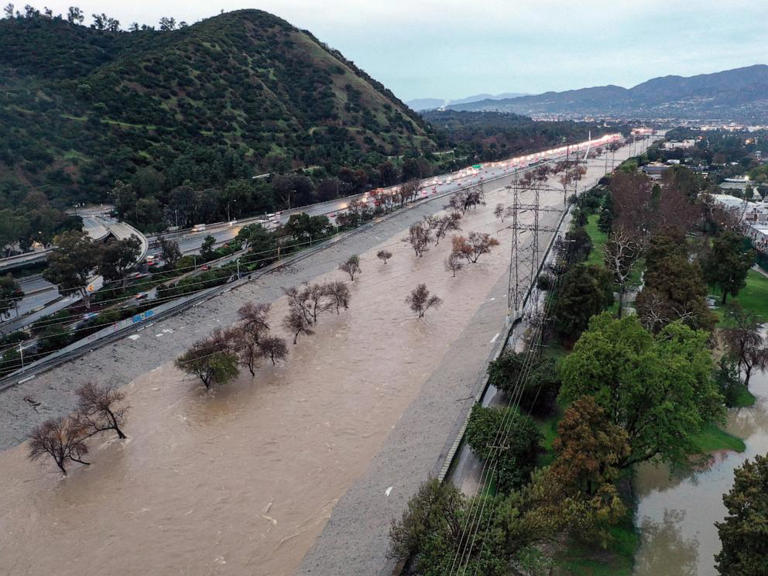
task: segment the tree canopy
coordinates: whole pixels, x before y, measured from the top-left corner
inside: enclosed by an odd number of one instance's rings
[[[696,451],[690,438],[706,424],[723,417],[723,400],[712,378],[713,362],[707,344],[708,334],[703,331],[695,331],[678,322],[670,324],[654,336],[644,329],[637,318],[632,316],[618,320],[605,313],[592,319],[589,326],[576,343],[573,352],[562,361],[561,374],[563,382],[561,392],[566,400],[575,400],[583,396],[593,396],[598,405],[606,412],[611,422],[625,430],[629,438],[632,453],[621,461],[621,467],[658,457],[669,462],[682,462],[687,455]]]

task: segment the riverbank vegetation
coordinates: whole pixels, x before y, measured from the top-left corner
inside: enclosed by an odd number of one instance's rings
[[[630,574],[639,537],[633,524],[632,468],[640,462],[663,462],[680,469],[701,463],[700,455],[723,450],[744,451],[744,442],[720,429],[727,407],[748,405],[753,398],[748,391],[750,371],[768,359],[759,329],[759,314],[740,305],[755,255],[739,231],[738,222],[709,201],[690,173],[682,169],[671,170],[657,183],[636,170],[643,158],[625,164],[597,187],[574,200],[572,227],[558,249],[557,261],[539,277],[539,288],[547,291],[545,312],[530,325],[524,353],[506,352],[489,366],[489,381],[507,396],[511,408],[474,408],[465,439],[482,462],[485,490],[473,498],[456,494],[453,487],[432,483],[429,498],[420,493],[392,529],[392,554],[405,561],[406,574],[437,574],[461,566],[486,574]],[[442,517],[445,499],[460,502],[450,536],[432,541],[430,527],[420,524],[416,534],[414,513]],[[728,309],[718,315],[711,310],[708,296],[713,285],[721,286]],[[536,434],[509,433],[530,421]],[[510,462],[527,477],[510,475]],[[517,443],[527,437],[533,445]]]

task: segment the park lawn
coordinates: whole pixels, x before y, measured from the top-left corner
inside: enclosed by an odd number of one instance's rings
[[[739,302],[744,309],[752,312],[758,316],[761,320],[768,322],[768,278],[751,268],[748,272],[746,280],[746,286],[741,290],[736,298],[729,298],[728,301],[735,300]],[[720,321],[723,316],[723,308],[720,304],[720,298],[723,296],[721,291],[710,287],[711,293],[711,297],[715,299],[717,306],[713,311],[717,316]]]
[[[585,264],[604,266],[604,248],[608,238],[607,234],[598,229],[599,214],[590,214],[588,218],[585,228],[592,241],[592,249]]]
[[[754,270],[749,270],[746,281],[746,285],[739,293],[737,298],[743,308],[751,311],[760,317],[763,321],[768,321],[768,278]]]
[[[693,436],[692,440],[697,448],[698,453],[705,454],[725,450],[730,450],[738,452],[743,452],[746,448],[744,441],[737,437],[728,433],[714,425],[710,424],[705,427],[702,431]]]

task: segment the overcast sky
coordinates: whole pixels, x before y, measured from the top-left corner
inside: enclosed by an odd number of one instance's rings
[[[42,1],[56,12],[65,12],[68,5],[79,5],[86,13],[103,12],[119,19],[124,28],[132,22],[156,24],[161,16],[171,16],[189,23],[227,11],[243,8],[257,8],[269,11],[315,34],[406,100],[421,97],[458,98],[478,93],[522,92],[531,93],[607,84],[629,87],[656,76],[672,74],[691,75],[768,62],[768,1],[764,0],[567,0],[262,0],[192,0],[122,1],[28,0],[42,10]]]

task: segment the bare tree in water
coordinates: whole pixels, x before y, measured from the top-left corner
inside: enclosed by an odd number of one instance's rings
[[[283,326],[294,336],[293,341],[293,345],[297,344],[297,339],[300,334],[311,335],[315,333],[312,329],[312,325],[302,311],[295,307],[291,306],[288,314],[283,321]]]
[[[392,257],[392,253],[389,251],[385,250],[381,250],[377,252],[377,258],[381,259],[386,265],[388,260]]]
[[[349,274],[351,282],[355,280],[355,275],[361,273],[360,263],[360,259],[357,255],[353,255],[345,262],[338,266],[340,270]]]
[[[84,440],[88,437],[88,426],[78,418],[66,417],[54,419],[49,419],[33,429],[30,435],[29,448],[29,459],[35,461],[47,455],[53,459],[63,474],[67,475],[66,466],[68,461],[72,461],[87,465],[90,464],[81,459],[89,452]]]
[[[287,357],[288,351],[287,346],[284,339],[276,336],[270,336],[263,339],[260,343],[260,348],[262,353],[265,357],[269,357],[273,365],[275,365],[277,360],[283,360]]]
[[[91,382],[78,387],[76,393],[79,399],[77,411],[82,423],[86,425],[90,435],[105,431],[113,430],[121,440],[127,438],[122,429],[128,407],[119,405],[125,398],[125,394],[114,388],[103,387]]]
[[[328,300],[327,309],[335,307],[337,314],[339,314],[341,308],[348,309],[351,296],[349,288],[345,282],[341,281],[333,281],[322,285],[322,293]]]
[[[423,318],[426,312],[430,308],[438,308],[443,301],[436,295],[431,295],[425,284],[419,284],[406,299],[406,302],[414,312],[418,313],[418,318]]]
[[[404,241],[409,242],[417,257],[421,257],[426,252],[431,241],[431,230],[428,222],[418,222],[410,226],[409,231],[409,236]]]
[[[464,267],[463,261],[464,257],[460,254],[456,252],[451,252],[447,259],[445,263],[446,269],[452,272],[452,276],[455,277],[456,276],[456,272]]]

